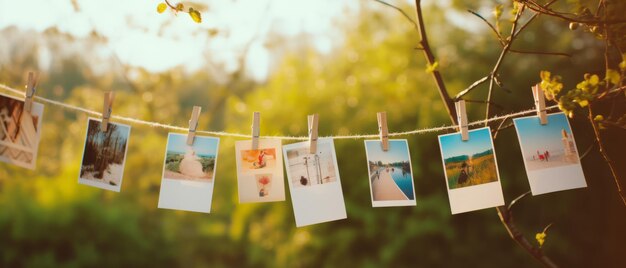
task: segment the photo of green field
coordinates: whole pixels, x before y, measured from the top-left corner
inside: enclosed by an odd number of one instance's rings
[[[490,150],[490,154],[477,157],[472,157],[471,160],[466,156],[466,161],[446,161],[445,165],[446,171],[445,169],[449,189],[453,189],[493,182],[498,181],[497,176],[496,165],[493,153]],[[466,180],[459,182],[459,177],[461,177],[462,172],[465,168],[468,176]],[[462,167],[464,162],[468,166]]]
[[[499,181],[498,180],[498,173],[490,133],[487,129],[470,132],[470,138],[467,142],[461,140],[460,134],[456,134],[440,136],[440,143],[444,162],[447,185],[449,190]]]

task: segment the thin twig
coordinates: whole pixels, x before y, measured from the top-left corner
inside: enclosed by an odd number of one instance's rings
[[[502,63],[504,58],[508,51],[511,45],[515,39],[515,35],[518,24],[518,21],[525,9],[525,5],[522,5],[517,12],[514,19],[512,23],[511,32],[510,36],[507,41],[503,48],[497,61],[490,75],[490,81],[488,90],[487,101],[491,103],[493,88],[495,81],[494,77],[495,77]],[[488,118],[490,113],[490,106],[486,106],[485,117]],[[487,126],[487,124],[484,125]]]
[[[585,158],[592,150],[595,146],[597,141],[595,139],[590,146],[586,149],[584,153],[579,156],[580,161],[581,160]]]
[[[561,56],[566,57],[572,57],[572,55],[567,53],[558,52],[554,52],[534,51],[530,51],[514,49],[510,48],[509,51],[509,52],[522,54],[526,54],[545,55]]]
[[[500,131],[511,127],[515,124],[511,123],[505,126],[503,126],[504,124],[509,118],[507,117],[502,121],[498,127],[494,132],[493,139],[496,139]]]
[[[482,16],[472,10],[466,10],[477,17],[487,24],[491,29],[497,37],[499,42],[502,44],[506,43],[505,42],[504,39],[497,29],[489,22]]]
[[[508,210],[512,210],[513,206],[519,201],[525,197],[531,194],[531,191],[527,191],[510,202],[510,203],[507,207]]]
[[[467,102],[475,103],[479,103],[484,104],[491,105],[501,110],[504,110],[504,108],[503,106],[493,102],[488,102],[483,100],[479,100],[463,99]]]
[[[592,109],[593,103],[590,103],[588,107],[589,107],[589,113],[588,118],[591,124],[599,147],[599,151],[602,156],[607,164],[615,182],[618,194],[622,200],[622,201],[626,207],[626,197],[623,192],[617,172],[614,166],[614,162],[610,159],[601,139],[601,136],[597,122],[594,121]]]
[[[488,75],[476,81],[470,85],[470,86],[463,90],[455,96],[454,100],[456,101],[460,99],[465,95],[469,93],[470,91],[487,81],[490,77],[490,75]]]
[[[391,4],[384,1],[378,0],[374,0],[374,1],[392,8],[396,10],[402,14],[414,27],[416,29],[418,29],[418,26],[416,22],[404,11],[400,8],[396,6]]]

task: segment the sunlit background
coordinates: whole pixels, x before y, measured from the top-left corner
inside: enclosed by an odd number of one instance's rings
[[[159,1],[0,0],[0,84],[22,89],[29,70],[41,73],[37,95],[95,110],[101,110],[103,91],[116,90],[113,114],[186,127],[193,105],[203,106],[199,129],[249,133],[253,111],[261,111],[261,135],[306,135],[306,114],[320,113],[320,135],[374,134],[377,130],[376,112],[387,111],[391,133],[450,124],[421,50],[417,50],[420,35],[400,12],[372,0],[308,1],[271,0],[193,1],[184,3],[201,11],[203,23],[195,24],[186,13],[156,12]],[[451,216],[439,151],[435,133],[407,136],[412,160],[417,207],[372,208],[363,140],[335,140],[348,219],[296,229],[289,196],[285,202],[262,204],[238,204],[234,146],[235,138],[221,137],[212,209],[210,214],[157,209],[167,130],[133,124],[121,194],[76,184],[88,115],[46,104],[43,119],[43,133],[35,171],[0,163],[0,267],[235,267],[248,266],[293,267],[348,266],[371,267],[513,267],[531,267],[539,265],[510,239],[493,208]],[[594,148],[582,161],[589,188],[525,198],[513,208],[518,228],[535,244],[534,235],[553,222],[542,250],[564,267],[623,267],[626,216],[604,162]],[[527,28],[513,46],[520,49],[565,52],[572,57],[508,54],[499,73],[504,86],[494,89],[495,115],[534,108],[530,87],[539,81],[540,69],[562,75],[567,87],[574,87],[584,73],[598,73],[603,67],[603,44],[587,32],[569,30],[566,22],[541,16]],[[422,2],[428,35],[450,94],[454,95],[490,72],[502,48],[488,26],[466,10],[471,9],[493,22],[494,1],[447,0]],[[506,203],[529,189],[515,130],[509,127],[498,134],[495,145]],[[581,119],[570,120],[581,153],[593,143],[591,128]],[[469,121],[483,119],[485,105],[468,102]],[[500,0],[504,6],[501,32],[509,32],[512,3]],[[414,1],[389,1],[414,18]],[[466,97],[474,101],[486,98],[488,88],[483,85]],[[568,10],[574,8],[563,1],[553,7]]]

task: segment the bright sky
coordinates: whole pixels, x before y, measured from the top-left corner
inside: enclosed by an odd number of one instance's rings
[[[196,1],[209,6],[209,10],[202,12],[203,20],[201,24],[194,23],[185,12],[175,15],[169,11],[159,15],[156,11],[159,0],[126,1],[122,0],[92,1],[86,0],[76,0],[81,12],[75,11],[70,0],[22,0],[18,1],[0,0],[0,29],[14,25],[25,30],[31,29],[42,31],[50,27],[57,27],[62,31],[78,37],[87,36],[94,29],[109,40],[109,48],[116,53],[123,63],[144,67],[151,71],[163,71],[175,66],[183,64],[191,70],[204,65],[206,55],[225,65],[226,70],[237,70],[236,59],[246,44],[253,40],[247,59],[250,74],[255,78],[262,79],[267,76],[271,62],[270,52],[266,47],[269,31],[287,37],[295,37],[300,34],[305,33],[316,36],[313,45],[322,52],[328,52],[337,38],[334,23],[347,10],[358,7],[358,1],[317,0],[313,1],[278,0]],[[220,34],[211,38],[208,33],[209,29],[218,29]]]
[[[194,138],[193,149],[196,153],[196,155],[215,156],[218,148],[219,140],[218,138],[197,136]],[[170,152],[185,153],[188,147],[186,143],[187,135],[185,134],[180,134],[170,133],[168,139],[167,151]]]
[[[541,151],[543,154],[544,150],[562,152],[564,149],[561,139],[563,134],[561,132],[564,128],[570,137],[572,134],[567,117],[562,113],[558,113],[554,114],[548,115],[548,124],[544,125],[540,124],[539,120],[536,116],[514,119],[515,126],[519,137],[521,141],[524,156],[530,156],[536,154],[537,150]]]
[[[329,52],[343,39],[336,22],[353,19],[360,5],[369,1],[372,6],[401,17],[395,10],[369,0],[208,0],[194,1],[208,6],[209,10],[202,10],[202,24],[193,23],[186,12],[175,15],[169,10],[162,14],[156,13],[156,6],[163,0],[109,0],[105,1],[75,0],[80,10],[76,13],[71,0],[0,0],[0,29],[10,26],[16,26],[24,30],[33,29],[40,32],[53,27],[77,37],[87,37],[94,29],[108,40],[108,52],[94,51],[90,53],[115,53],[122,63],[146,68],[150,71],[163,71],[182,64],[189,70],[195,70],[206,65],[206,57],[210,57],[213,64],[218,64],[228,72],[238,69],[237,59],[247,44],[251,44],[246,60],[248,74],[258,80],[266,79],[276,58],[269,47],[276,40],[295,41],[303,33],[312,36],[312,45],[322,53]],[[449,10],[446,15],[449,22],[469,30],[478,30],[480,21],[463,12]],[[449,0],[429,0],[425,4],[436,4],[441,8],[451,5]],[[404,1],[413,6],[413,0],[397,0],[389,3],[397,4]],[[212,29],[220,30],[218,35],[212,37],[207,33]],[[287,39],[275,39],[276,34]],[[413,10],[405,10],[412,15]]]
[[[384,164],[387,164],[397,162],[409,161],[409,153],[408,144],[406,140],[389,140],[389,147],[387,152],[382,151],[381,141],[377,140],[366,140],[365,143],[367,153],[367,157],[368,161],[376,162],[380,161]]]
[[[465,155],[470,156],[477,153],[483,152],[489,149],[493,149],[491,137],[491,134],[488,128],[479,128],[481,129],[469,130],[469,141],[462,141],[460,133],[449,134],[440,136],[439,139],[442,150],[443,158],[445,159],[456,156]]]

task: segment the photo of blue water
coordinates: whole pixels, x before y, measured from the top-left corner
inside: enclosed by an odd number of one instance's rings
[[[402,191],[410,200],[414,200],[413,188],[413,184],[412,177],[410,172],[403,172],[401,168],[394,168],[392,172],[391,173],[392,178]]]

